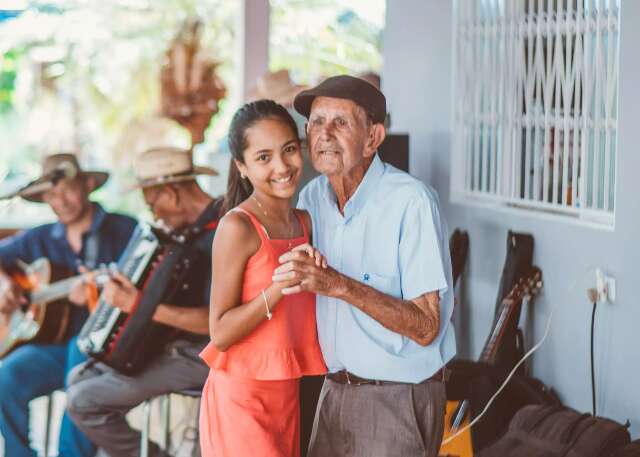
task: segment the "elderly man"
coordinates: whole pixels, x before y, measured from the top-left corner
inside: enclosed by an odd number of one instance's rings
[[[451,273],[446,224],[440,213],[437,194],[422,182],[382,162],[375,152],[385,137],[384,121],[386,110],[385,96],[366,81],[348,76],[336,76],[328,79],[316,87],[300,93],[294,101],[295,110],[308,117],[307,134],[312,164],[323,175],[310,182],[301,193],[299,205],[310,212],[313,222],[314,244],[327,258],[330,268],[317,267],[304,251],[287,253],[280,259],[282,264],[273,274],[276,281],[298,278],[300,282],[285,292],[311,291],[317,293],[317,323],[320,342],[329,371],[320,395],[309,451],[309,456],[437,456],[442,435],[445,404],[444,365],[455,353],[454,332],[449,323],[452,310]]]
[[[131,217],[105,212],[100,205],[89,201],[89,194],[103,184],[109,175],[104,172],[82,170],[73,154],[55,154],[45,158],[41,177],[18,191],[16,195],[30,201],[48,204],[58,218],[57,222],[29,229],[0,243],[0,313],[8,317],[27,301],[18,285],[5,272],[19,262],[30,263],[39,258],[46,258],[54,268],[61,268],[77,273],[80,264],[92,268],[98,264],[116,261],[124,249],[136,223]],[[0,366],[0,430],[5,442],[5,457],[36,456],[29,446],[29,401],[65,387],[65,376],[73,367],[87,358],[78,351],[75,338],[87,316],[84,295],[71,297],[79,306],[73,306],[62,342],[33,343],[20,346],[3,359]],[[93,456],[95,449],[89,441],[64,414],[59,439],[59,456],[66,457]]]
[[[126,415],[132,408],[146,400],[162,394],[190,389],[202,389],[208,374],[208,368],[198,356],[209,340],[208,320],[211,273],[211,246],[217,221],[220,200],[215,200],[201,189],[195,179],[197,175],[216,175],[215,170],[204,167],[194,167],[190,151],[171,148],[155,148],[142,153],[135,162],[135,171],[146,202],[156,219],[175,231],[198,229],[200,234],[190,242],[194,253],[190,260],[191,269],[186,276],[186,283],[162,299],[155,312],[153,321],[177,329],[177,335],[165,348],[163,353],[149,361],[140,373],[131,376],[120,373],[101,363],[79,366],[71,373],[68,392],[68,410],[74,422],[101,448],[113,457],[140,456],[140,434],[128,425]],[[140,291],[123,275],[117,275],[106,285],[101,298],[126,312],[131,310]],[[168,456],[153,443],[150,447],[150,456]]]

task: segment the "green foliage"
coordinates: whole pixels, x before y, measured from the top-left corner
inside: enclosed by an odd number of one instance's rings
[[[306,84],[313,84],[320,78],[341,73],[353,74],[365,71],[380,72],[382,64],[382,31],[384,20],[384,0],[353,1],[329,0],[271,0],[270,70],[285,68],[290,70],[296,82]]]
[[[68,117],[73,131],[73,143],[84,155],[85,162],[96,168],[113,170],[112,177],[106,186],[95,194],[95,198],[109,208],[136,214],[146,211],[138,192],[123,193],[121,189],[130,177],[131,151],[117,151],[118,141],[132,122],[156,114],[159,107],[159,73],[166,49],[185,19],[196,16],[203,21],[203,43],[212,48],[212,54],[221,64],[217,70],[227,87],[229,100],[236,94],[235,29],[240,2],[236,0],[58,0],[54,2],[30,0],[24,14],[0,22],[0,179],[5,176],[16,181],[35,176],[39,171],[40,158],[45,151],[27,128],[43,129],[63,117]],[[367,70],[380,71],[382,62],[381,45],[385,0],[271,0],[270,65],[272,69],[288,68],[297,83],[313,83],[320,77],[338,73],[355,73]],[[236,106],[227,99],[213,119],[206,138],[212,143],[224,135]],[[34,124],[33,114],[47,97],[67,109],[42,116]],[[47,81],[40,81],[36,68],[43,62],[34,56],[45,51],[45,60],[58,53],[48,65]]]
[[[25,126],[46,130],[47,122],[33,122],[34,113],[55,98],[53,117],[67,116],[72,127],[68,144],[80,150],[86,162],[93,167],[113,170],[109,183],[93,196],[110,208],[132,213],[143,211],[144,206],[138,192],[124,193],[120,191],[130,177],[132,151],[118,151],[119,142],[131,123],[159,114],[159,73],[167,48],[185,19],[196,16],[203,21],[203,42],[220,65],[218,72],[232,94],[234,89],[233,67],[234,31],[238,3],[224,0],[164,0],[160,2],[149,0],[68,0],[57,2],[53,9],[38,0],[31,0],[29,10],[18,16],[0,23],[0,133],[3,139],[0,168],[0,182],[4,174],[18,183],[39,173],[40,156],[51,151],[34,140],[31,132],[25,135]],[[230,109],[222,109],[212,121],[213,126],[231,116]],[[38,71],[43,51],[46,69],[41,76]],[[16,82],[22,80],[23,90],[16,90]],[[54,62],[46,61],[54,54],[59,55]],[[39,81],[43,74],[47,81]]]
[[[15,83],[17,71],[17,64],[21,54],[20,49],[12,49],[5,53],[0,55],[0,114],[10,111],[12,107],[12,99],[15,88]]]

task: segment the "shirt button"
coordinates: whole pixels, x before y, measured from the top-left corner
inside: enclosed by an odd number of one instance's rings
[[[368,273],[365,273],[363,277],[364,280],[367,281],[371,278],[370,277]]]

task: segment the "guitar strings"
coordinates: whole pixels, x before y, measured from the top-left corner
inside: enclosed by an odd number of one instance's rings
[[[501,392],[502,392],[517,370],[531,355],[540,348],[546,339],[550,331],[553,316],[556,309],[563,300],[556,302],[551,308],[545,331],[540,341],[529,350],[517,363],[510,372],[506,379],[487,403],[481,413],[477,416],[468,424],[446,439],[442,441],[442,446],[452,441],[458,436],[475,425],[484,415]],[[569,295],[580,281],[584,279],[588,274],[596,270],[595,266],[590,266],[585,269],[581,275],[577,277],[565,292],[565,297]]]

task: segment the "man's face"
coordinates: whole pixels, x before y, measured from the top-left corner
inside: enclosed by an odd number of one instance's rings
[[[79,221],[86,213],[90,207],[90,203],[88,199],[89,190],[91,183],[88,181],[92,178],[79,177],[74,179],[65,179],[61,180],[51,189],[42,194],[43,201],[48,204],[61,222],[66,225],[72,224]]]
[[[351,100],[325,97],[317,97],[313,101],[307,126],[307,135],[311,162],[317,171],[330,177],[337,176],[350,176],[354,170],[361,167],[365,158],[372,155],[375,150],[369,151],[367,147],[370,137],[370,124],[367,120],[364,110]]]
[[[161,221],[161,223],[172,229],[176,229],[181,227],[185,224],[183,220],[183,214],[178,204],[180,192],[178,186],[170,185],[162,185],[142,189],[144,198],[156,221]]]

